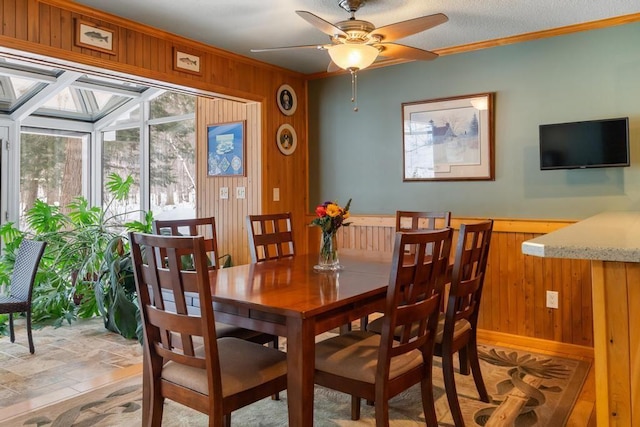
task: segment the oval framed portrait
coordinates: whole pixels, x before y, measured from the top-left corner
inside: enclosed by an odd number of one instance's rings
[[[291,125],[287,124],[282,124],[278,129],[276,137],[276,141],[278,148],[282,154],[287,155],[291,155],[296,150],[297,146],[297,135],[295,129]]]
[[[284,115],[290,116],[294,114],[297,108],[297,97],[295,92],[292,87],[286,84],[284,84],[279,87],[277,94],[277,103],[280,110]]]

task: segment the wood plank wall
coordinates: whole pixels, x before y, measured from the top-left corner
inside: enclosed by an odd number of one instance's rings
[[[296,223],[302,223],[308,207],[307,198],[308,151],[307,144],[307,83],[304,75],[235,54],[65,0],[0,0],[0,53],[23,59],[36,59],[59,66],[83,70],[89,69],[97,74],[132,76],[158,87],[183,90],[208,97],[218,97],[247,103],[246,110],[256,110],[247,115],[253,135],[257,138],[257,151],[249,153],[248,160],[251,164],[261,163],[260,177],[247,177],[253,186],[250,192],[270,196],[259,198],[259,204],[246,206],[254,213],[261,213],[290,211]],[[113,54],[78,46],[74,42],[75,22],[80,19],[113,31],[116,38]],[[173,51],[174,47],[201,56],[202,76],[175,70],[173,66]],[[275,142],[277,130],[284,123],[290,124],[296,131],[298,139],[297,150],[290,156],[281,155]],[[276,98],[277,90],[283,84],[289,84],[297,94],[298,103],[296,112],[290,116],[283,115],[277,107]],[[217,211],[217,194],[209,194],[217,189],[218,185],[206,185],[198,189],[197,199],[205,201],[208,206],[198,206],[198,212]],[[198,123],[201,127],[228,116],[219,109],[220,115]],[[199,182],[211,182],[206,180],[206,169],[199,168]],[[280,201],[272,201],[273,188],[280,188]],[[230,227],[243,227],[244,218],[239,218]],[[301,230],[296,239],[304,243],[307,235]]]
[[[484,286],[478,327],[483,330],[588,347],[593,347],[593,325],[590,263],[585,260],[573,260],[542,258],[524,255],[521,251],[522,242],[573,223],[572,221],[515,220],[495,219],[487,275]],[[359,216],[350,218],[351,226],[341,228],[338,237],[340,252],[364,254],[373,257],[390,258],[393,251],[393,242],[395,230],[395,218],[388,216]],[[318,227],[305,227],[309,234],[309,252],[318,252],[319,232]],[[559,309],[546,308],[546,290],[559,291]],[[452,218],[452,226],[457,231],[461,222],[474,222],[482,219],[476,218]],[[310,223],[314,216],[308,215],[305,223]]]
[[[215,216],[218,235],[218,248],[221,254],[230,253],[234,264],[245,264],[250,262],[247,233],[243,219],[249,214],[261,211],[261,178],[262,164],[259,140],[261,125],[259,103],[242,103],[229,100],[198,98],[196,120],[197,126],[196,187],[199,193],[197,212],[197,216]],[[246,177],[207,177],[207,139],[206,128],[210,125],[238,121],[245,121],[245,155],[247,160],[245,165]],[[236,187],[245,187],[246,199],[236,199]],[[220,187],[228,187],[229,197],[226,201],[219,198]]]

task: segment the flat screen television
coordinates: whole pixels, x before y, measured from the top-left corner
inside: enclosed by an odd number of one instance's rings
[[[539,125],[540,154],[540,170],[561,169],[571,169],[630,166],[628,118],[609,119]]]

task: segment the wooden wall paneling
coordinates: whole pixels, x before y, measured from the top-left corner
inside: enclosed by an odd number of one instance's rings
[[[576,344],[591,346],[593,345],[593,308],[591,285],[590,263],[579,260],[572,260],[572,262],[579,273],[575,282],[575,286],[581,289],[582,297],[581,306],[581,311],[576,310],[572,310],[574,317],[579,316],[581,320],[580,324],[581,328],[576,328],[578,335],[573,340]]]
[[[159,42],[157,38],[151,38],[149,41],[149,69],[159,69],[160,65],[159,58]]]
[[[551,332],[554,341],[562,341],[562,333],[565,328],[563,321],[563,314],[567,312],[571,312],[573,308],[562,305],[562,297],[564,293],[561,289],[563,281],[563,275],[562,262],[559,260],[555,260],[550,264],[551,272],[551,280],[548,288],[545,288],[545,292],[548,290],[558,292],[558,309],[547,309],[551,316],[552,326]]]
[[[541,297],[540,299],[544,308],[543,334],[542,338],[547,339],[553,339],[555,323],[555,315],[556,309],[551,309],[546,306],[546,296],[548,290],[553,290],[554,276],[553,277],[554,267],[558,263],[555,261],[550,261],[545,258],[543,264],[544,268],[543,273],[544,277],[543,282],[544,285],[540,288]]]
[[[524,284],[523,300],[524,308],[524,321],[522,327],[518,332],[519,335],[528,336],[534,336],[533,328],[535,316],[535,307],[534,303],[535,299],[535,289],[536,285],[535,278],[535,266],[534,262],[537,257],[525,256],[523,260],[524,264],[524,276],[523,280]],[[536,236],[531,233],[524,233],[523,237],[525,241],[533,238]]]
[[[144,48],[143,46],[144,34],[136,31],[134,41],[134,48],[135,52],[133,65],[136,67],[144,68]]]
[[[147,35],[143,35],[142,44],[142,67],[147,69],[151,69],[151,65],[152,47],[151,49],[152,42],[152,38]],[[154,37],[153,40],[157,40]]]
[[[499,291],[498,307],[502,307],[499,311],[500,315],[499,331],[507,333],[509,332],[509,309],[508,304],[509,300],[508,296],[509,288],[509,278],[508,263],[509,254],[507,249],[508,247],[508,235],[504,233],[496,233],[492,235],[492,244],[495,239],[498,244],[498,248],[500,256],[499,261],[500,274],[498,283],[494,283],[494,288]]]
[[[640,307],[640,293],[631,291],[633,289],[627,288],[628,293],[627,297],[628,305],[631,309],[629,313],[629,324],[634,326],[629,331],[629,345],[630,349],[636,349],[640,348],[640,310],[637,308]],[[630,380],[631,394],[631,406],[634,410],[632,421],[632,425],[640,425],[640,395],[640,354],[630,354],[631,372]],[[628,283],[636,285],[640,283],[640,269],[638,265],[627,264],[626,266]]]
[[[305,252],[308,246],[305,219],[308,207],[307,124],[307,87],[304,75],[234,54],[75,3],[63,0],[0,0],[3,21],[0,30],[0,44],[5,48],[26,51],[25,59],[34,54],[71,62],[95,68],[105,73],[111,71],[160,82],[167,86],[179,86],[199,95],[247,101],[244,114],[255,108],[251,114],[256,126],[251,134],[255,136],[255,152],[247,157],[252,169],[261,176],[252,175],[240,181],[235,178],[206,179],[206,170],[200,164],[198,181],[197,198],[213,207],[216,203],[219,185],[209,181],[224,182],[235,200],[234,190],[241,181],[252,197],[243,207],[254,213],[290,211],[293,215],[298,252]],[[83,19],[113,30],[118,38],[114,55],[76,46],[74,42],[75,19]],[[202,77],[173,70],[173,47],[187,48],[202,54]],[[294,127],[298,137],[298,147],[292,156],[282,156],[275,143],[277,127],[286,122]],[[275,99],[278,87],[284,83],[289,84],[296,91],[298,102],[297,113],[285,117],[279,110]],[[210,123],[223,120],[228,111],[217,107],[203,108],[198,111],[209,111]],[[231,241],[237,247],[237,261],[248,257],[243,239]],[[271,195],[274,187],[280,188],[280,202],[273,201]],[[247,211],[238,208],[232,210],[243,216]],[[242,101],[235,111],[244,108]],[[245,224],[234,219],[233,223],[241,224]]]
[[[73,44],[73,32],[64,29],[72,28],[73,24],[72,16],[71,12],[64,10],[60,10],[59,18],[60,24],[57,28],[58,34],[57,36],[60,40],[60,48],[68,51],[72,50]]]
[[[28,40],[33,41],[38,41],[41,29],[40,28],[40,21],[38,11],[38,0],[28,0],[26,5],[28,18],[27,19],[27,34]]]
[[[571,287],[571,310],[572,312],[570,328],[573,334],[572,341],[581,340],[582,332],[582,296],[583,290],[581,286],[574,286],[580,283],[581,276],[580,263],[576,260],[570,260],[571,270],[571,283],[575,285]],[[586,290],[590,293],[591,289],[590,288]]]
[[[3,14],[2,27],[3,35],[11,37],[16,37],[16,4],[15,0],[3,0]]]
[[[62,22],[61,17],[61,11],[57,8],[53,8],[51,11],[51,15],[49,33],[50,34],[51,46],[60,48],[62,43],[61,36],[61,31],[60,27]],[[30,21],[30,28],[32,24]]]
[[[609,342],[609,365],[610,379],[614,380],[609,383],[611,387],[609,398],[611,409],[615,415],[610,419],[616,421],[617,425],[632,426],[631,419],[627,418],[631,414],[630,389],[630,379],[628,375],[630,371],[630,348],[629,333],[633,331],[629,327],[629,313],[637,308],[629,306],[629,282],[627,278],[627,272],[626,263],[618,262],[610,262],[608,267],[604,269],[605,284],[606,288],[605,303],[609,321],[607,334]]]
[[[569,309],[572,304],[572,284],[570,280],[563,280],[560,284],[559,293],[560,291],[559,302],[562,308],[561,316],[562,318],[562,341],[566,340],[568,342],[573,342],[573,337],[574,331],[572,330],[573,320],[573,310]],[[572,260],[568,259],[563,259],[559,262],[561,270],[561,274],[566,275],[572,275]]]
[[[22,0],[18,0],[15,4],[16,20],[16,37],[25,39],[28,38],[29,32],[29,25],[28,6],[27,2]]]
[[[500,279],[500,251],[494,250],[490,251],[485,281],[484,286],[481,306],[486,306],[488,301],[488,307],[499,307],[500,301],[500,291],[499,287]],[[500,314],[499,310],[481,310],[479,315],[481,319],[486,319],[485,328],[496,331],[500,331]],[[492,236],[493,245],[496,246],[494,242],[498,240],[497,234]]]
[[[199,200],[197,211],[198,215],[205,216],[212,215],[216,217],[220,254],[230,253],[235,264],[249,263],[247,231],[245,225],[245,217],[251,212],[260,212],[261,152],[260,140],[261,130],[261,106],[257,103],[243,103],[226,100],[199,98],[198,103],[197,126],[198,133],[197,138],[197,168],[200,181],[197,185],[204,197]],[[207,143],[206,130],[208,125],[245,120],[245,159],[246,177],[207,177]],[[246,199],[236,199],[236,189],[240,186],[245,187]],[[220,187],[228,187],[229,197],[226,201],[219,198]]]
[[[50,8],[45,5],[39,8],[39,14],[33,14],[40,17],[37,23],[38,27],[38,35],[36,38],[40,44],[52,45],[51,40],[51,27],[50,25],[51,21]],[[24,17],[27,19],[24,23],[18,23],[16,37],[21,38],[28,38],[27,33],[24,37],[20,34],[21,30],[28,32],[28,15]],[[18,4],[26,4],[23,2],[18,2]],[[17,10],[19,16],[20,12]]]
[[[510,249],[510,257],[515,269],[512,276],[510,277],[511,283],[510,304],[514,305],[512,318],[515,320],[511,326],[510,333],[514,334],[518,334],[521,326],[525,321],[524,311],[526,302],[524,298],[524,257],[521,253],[522,244],[525,240],[524,233],[511,233],[513,236],[513,245]]]
[[[543,258],[522,255],[521,250],[522,243],[546,232],[568,225],[573,221],[551,221],[547,224],[540,220],[531,220],[530,224],[525,220],[495,220],[494,230],[479,316],[479,328],[487,331],[536,338],[587,347],[593,347],[593,328],[591,292],[591,274],[589,261]],[[361,217],[351,217],[351,225],[342,229],[338,236],[339,249],[345,253],[361,253],[368,256],[381,256],[390,257],[395,225],[392,217]],[[551,309],[546,307],[546,290],[559,291],[559,309]],[[317,252],[319,233],[316,226],[308,230],[309,252]],[[462,222],[475,222],[475,219],[465,219],[453,218],[452,223],[455,228]],[[308,214],[307,221],[311,221],[315,216]],[[457,240],[458,231],[454,229],[454,240]]]

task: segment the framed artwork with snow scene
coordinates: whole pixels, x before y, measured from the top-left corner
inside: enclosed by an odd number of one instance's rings
[[[483,94],[468,95],[405,103],[402,104],[403,142],[403,181],[464,180],[494,180],[494,128],[493,119],[494,93],[481,93]]]

